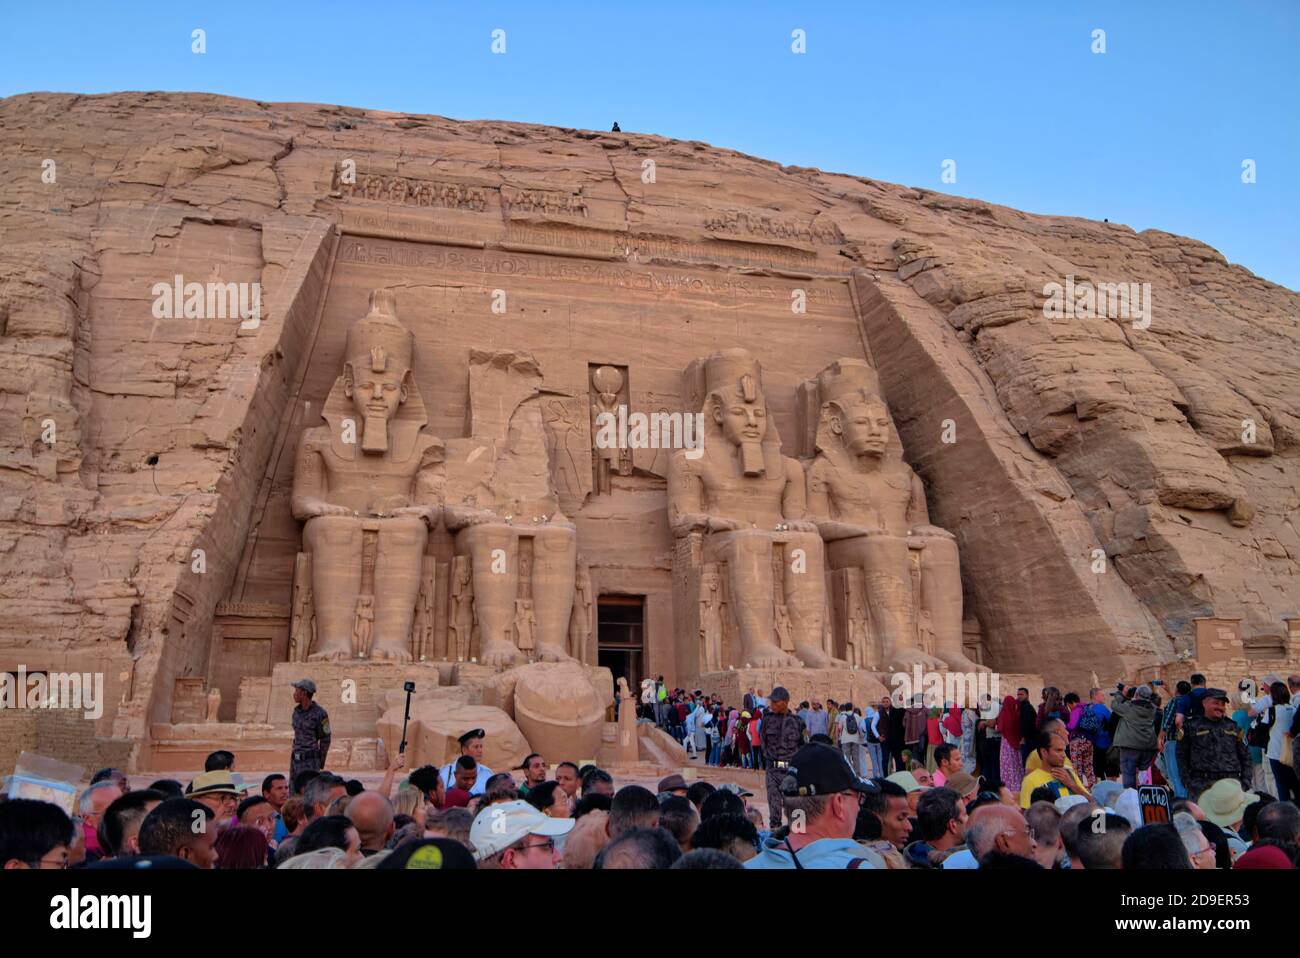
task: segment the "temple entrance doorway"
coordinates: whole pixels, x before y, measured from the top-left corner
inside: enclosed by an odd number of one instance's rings
[[[598,598],[597,609],[597,629],[598,665],[610,669],[616,685],[620,676],[625,678],[634,695],[639,696],[639,685],[643,672],[645,596],[605,595]]]

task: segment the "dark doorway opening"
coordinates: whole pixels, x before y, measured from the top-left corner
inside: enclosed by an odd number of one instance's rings
[[[624,677],[635,698],[639,696],[639,684],[643,676],[644,634],[644,596],[608,595],[599,597],[597,607],[598,665],[610,669],[617,689],[617,681],[620,676]]]

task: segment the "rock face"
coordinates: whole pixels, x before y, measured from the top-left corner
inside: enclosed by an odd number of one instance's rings
[[[1283,619],[1300,611],[1300,295],[1257,278],[1198,241],[1109,223],[1033,215],[968,199],[761,160],[707,145],[660,138],[184,94],[32,95],[0,103],[0,669],[103,671],[107,704],[95,734],[138,749],[171,720],[178,679],[220,690],[219,719],[236,719],[240,685],[311,646],[293,588],[303,529],[291,510],[295,448],[304,429],[317,426],[344,361],[348,328],[385,289],[415,340],[412,371],[463,502],[529,522],[531,501],[552,496],[576,531],[583,613],[567,629],[568,654],[642,675],[694,675],[692,636],[674,635],[674,547],[667,507],[668,449],[597,450],[591,421],[596,410],[687,411],[681,370],[712,352],[743,348],[752,353],[783,454],[810,466],[798,386],[845,357],[873,366],[908,463],[924,484],[930,522],[956,536],[966,622],[978,623],[967,651],[1002,673],[1041,673],[1063,687],[1158,666],[1190,652],[1199,619],[1234,620],[1246,657],[1300,661],[1300,646]],[[449,599],[463,546],[441,524],[430,529],[420,594],[444,597],[415,615],[429,661],[470,659],[482,637]],[[597,635],[613,601],[640,614],[613,644]],[[472,401],[482,383],[513,399],[495,408]]]

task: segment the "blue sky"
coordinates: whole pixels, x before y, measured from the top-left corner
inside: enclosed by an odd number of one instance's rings
[[[173,3],[11,4],[0,21],[0,95],[43,90],[91,93],[130,90],[206,91],[269,101],[309,101],[476,119],[489,118],[605,130],[615,119],[627,130],[700,140],[779,161],[956,193],[1036,212],[1089,217],[1194,236],[1265,278],[1300,290],[1300,110],[1300,1],[1021,2],[687,3],[662,2],[544,3],[183,3]],[[191,30],[206,30],[207,53],[191,53]],[[491,53],[491,31],[506,30],[506,55]],[[807,53],[790,52],[794,29],[806,30]],[[1257,183],[1242,184],[1242,161],[1256,161]],[[944,159],[957,162],[957,182],[939,180]],[[1105,30],[1106,53],[1090,52],[1096,29]]]

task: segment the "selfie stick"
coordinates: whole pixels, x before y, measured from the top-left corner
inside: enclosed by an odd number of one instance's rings
[[[414,691],[414,683],[408,683],[406,689],[406,698],[402,738],[399,747],[399,754],[404,753],[407,743],[407,726],[409,721],[411,697]]]

